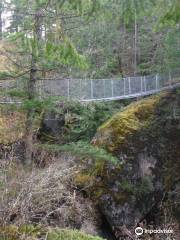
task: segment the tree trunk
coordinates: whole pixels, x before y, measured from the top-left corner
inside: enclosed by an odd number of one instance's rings
[[[136,10],[135,12],[134,27],[134,75],[138,74],[137,73],[137,21]]]
[[[3,11],[2,6],[2,2],[0,2],[0,40],[2,40],[3,28],[3,23],[2,20],[3,22],[2,17],[2,13]]]
[[[32,108],[28,109],[27,115],[26,128],[26,138],[25,142],[26,146],[26,164],[28,165],[32,165],[33,157],[33,125],[35,109],[34,106]],[[36,49],[32,49],[31,60],[30,76],[29,79],[27,89],[28,94],[28,98],[31,102],[32,101],[35,99],[36,95],[36,90],[37,70],[37,64]],[[41,37],[41,19],[42,15],[40,10],[36,12],[34,18],[34,39],[36,42],[38,50],[40,44],[39,44]]]
[[[30,108],[27,113],[26,128],[26,141],[25,139],[26,147],[26,154],[25,159],[26,157],[26,163],[27,165],[31,165],[32,164],[33,154],[33,126],[34,112],[34,108]],[[36,77],[36,73],[37,71],[35,67],[35,61],[33,56],[32,54],[31,68],[30,73],[30,77],[28,83],[28,98],[31,102],[35,97],[35,93]]]

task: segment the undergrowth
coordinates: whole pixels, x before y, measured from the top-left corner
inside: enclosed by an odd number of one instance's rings
[[[52,228],[47,229],[39,226],[27,225],[23,225],[19,227],[14,226],[14,225],[4,227],[0,227],[0,240],[36,240],[40,239],[45,240],[102,240],[102,238],[89,235],[79,231],[75,230],[64,229]]]
[[[100,160],[115,163],[117,163],[117,158],[112,155],[113,154],[107,152],[105,149],[94,146],[87,142],[79,141],[80,142],[61,145],[51,144],[53,145],[46,144],[36,145],[39,147],[46,150],[54,152],[70,152],[74,155],[78,156],[80,158],[91,158],[95,160]]]
[[[115,102],[115,103],[111,102],[105,103],[95,103],[83,104],[79,102],[65,101],[61,101],[47,110],[45,116],[47,119],[50,118],[55,120],[59,126],[59,128],[56,132],[55,136],[56,140],[60,141],[64,143],[82,141],[90,141],[96,132],[98,127],[113,115],[117,112],[121,110],[126,103]],[[47,135],[53,135],[52,131],[44,125],[41,130],[41,137],[45,142],[48,141]]]

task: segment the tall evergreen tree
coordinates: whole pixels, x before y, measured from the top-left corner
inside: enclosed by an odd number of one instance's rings
[[[85,59],[79,54],[69,38],[65,34],[63,30],[63,19],[68,18],[75,18],[84,14],[90,14],[94,11],[97,2],[93,0],[88,2],[80,0],[73,1],[69,0],[62,1],[36,0],[34,1],[26,0],[13,1],[13,6],[11,3],[12,13],[21,16],[21,20],[18,24],[18,33],[10,34],[9,37],[15,46],[16,64],[16,78],[18,74],[27,79],[27,97],[29,102],[31,102],[31,106],[27,112],[26,135],[26,162],[29,166],[32,162],[33,144],[33,120],[36,106],[32,104],[36,98],[36,85],[38,78],[42,77],[42,72],[48,72],[57,70],[62,66],[67,65],[81,67],[85,66]],[[18,10],[18,14],[14,9]],[[18,8],[17,8],[16,3],[18,3]]]

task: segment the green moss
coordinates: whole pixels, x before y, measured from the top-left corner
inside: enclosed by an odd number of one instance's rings
[[[37,240],[41,238],[39,237],[44,237],[41,239],[54,240],[99,240],[103,240],[102,238],[94,236],[88,235],[79,231],[76,230],[52,228],[46,229],[42,228],[38,226],[34,227],[33,225],[25,225],[18,227],[13,225],[9,225],[11,226],[0,227],[0,240]]]
[[[52,240],[56,239],[57,240],[72,240],[70,239],[75,240],[102,240],[102,238],[97,237],[85,234],[76,230],[60,230],[56,229],[58,230],[53,230],[49,232],[47,239],[48,240]]]
[[[83,187],[85,187],[89,186],[93,184],[95,180],[95,177],[87,173],[79,173],[74,177],[74,181],[77,186],[85,188]]]
[[[121,112],[118,113],[100,127],[95,137],[92,142],[94,145],[101,146],[105,146],[108,150],[112,152],[118,149],[120,145],[126,145],[128,142],[129,137],[133,135],[137,132],[142,128],[149,124],[156,108],[157,103],[158,103],[161,98],[162,94],[146,99],[144,99],[140,101],[130,104],[126,109]]]

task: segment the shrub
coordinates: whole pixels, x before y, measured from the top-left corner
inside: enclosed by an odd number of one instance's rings
[[[53,145],[43,144],[39,145],[39,147],[50,151],[57,152],[70,152],[74,155],[78,156],[80,158],[90,158],[94,160],[100,160],[115,163],[117,163],[117,158],[113,156],[113,155],[102,148],[101,148],[94,146],[87,142],[80,141],[76,143],[67,144],[63,145],[59,145],[51,144]]]
[[[85,221],[87,220],[92,223],[96,230],[98,216],[92,202],[88,199],[84,199],[78,191],[74,187],[72,180],[74,175],[78,170],[74,164],[73,157],[67,155],[63,157],[61,153],[61,157],[57,156],[53,163],[48,167],[41,169],[34,168],[31,170],[25,169],[22,165],[13,163],[14,161],[10,162],[7,166],[5,162],[3,171],[0,174],[0,181],[2,184],[0,187],[0,195],[3,196],[0,200],[0,225],[4,224],[7,225],[13,222],[14,224],[21,225],[31,223],[38,223],[44,226],[58,226],[62,228],[68,228],[66,227],[81,229],[85,225]],[[90,229],[88,233],[92,233]]]
[[[109,102],[107,103],[95,103],[83,104],[79,102],[64,101],[60,100],[58,104],[56,102],[56,107],[49,108],[46,112],[46,114],[51,116],[56,119],[60,123],[60,127],[59,132],[55,134],[58,141],[59,139],[65,143],[75,141],[73,142],[80,141],[87,141],[91,140],[95,133],[98,127],[115,113],[121,109],[122,104],[118,102],[114,103]],[[47,132],[53,134],[44,127],[41,131],[41,135]]]

